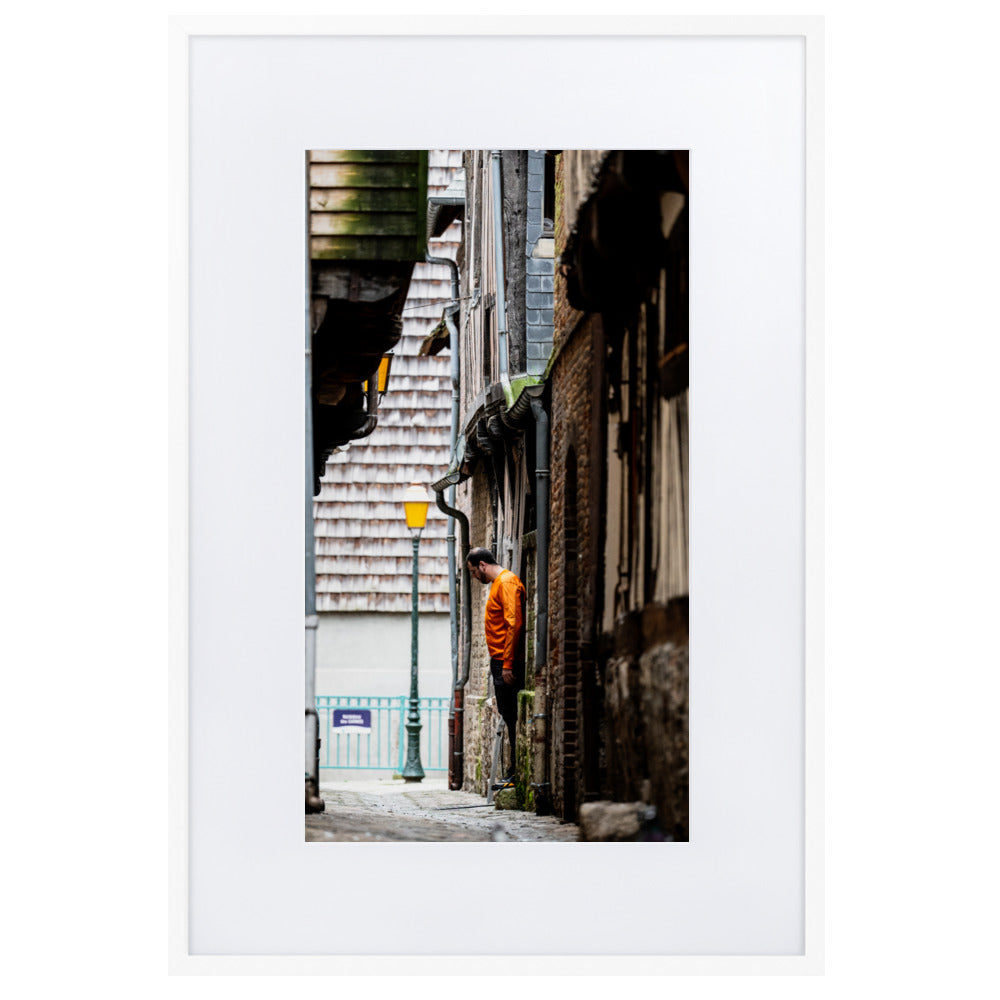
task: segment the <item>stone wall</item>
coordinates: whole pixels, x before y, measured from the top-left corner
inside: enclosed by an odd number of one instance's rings
[[[689,767],[688,742],[688,672],[689,660],[687,598],[670,602],[666,607],[650,604],[640,612],[623,617],[616,628],[614,655],[608,660],[605,676],[608,743],[607,750],[608,783],[613,799],[620,801],[640,801],[657,807],[657,825],[670,839],[688,840],[688,789]]]
[[[488,792],[495,736],[500,717],[496,710],[489,669],[489,656],[483,625],[488,587],[473,579],[471,583],[471,661],[470,678],[465,692],[464,743],[464,789],[484,794]],[[537,604],[535,532],[530,531],[521,538],[519,565],[509,567],[521,577],[526,589],[525,623],[526,691],[522,694],[519,706],[527,705],[520,718],[518,759],[523,761],[523,755],[538,742],[538,733],[532,733],[532,690],[534,686]],[[458,506],[470,516],[470,541],[473,546],[484,546],[496,552],[495,527],[486,473],[480,468],[458,489]],[[520,793],[522,803],[534,794],[529,787],[534,769],[530,763],[518,765],[522,775]],[[504,770],[509,759],[505,742]]]
[[[489,672],[489,656],[483,627],[487,587],[470,577],[471,631],[471,662],[469,680],[465,690],[464,737],[464,789],[482,794],[488,790],[490,763],[496,714],[493,706]],[[493,529],[494,524],[488,484],[485,472],[480,467],[473,476],[459,487],[459,503],[470,519],[470,545],[490,548],[494,546]],[[463,552],[456,557],[464,560],[467,554]]]
[[[535,726],[533,722],[535,696],[533,690],[525,689],[518,696],[517,752],[516,757],[516,800],[518,808],[534,811],[536,804],[535,782],[539,780],[535,776],[535,768],[537,756],[534,751],[535,745]]]

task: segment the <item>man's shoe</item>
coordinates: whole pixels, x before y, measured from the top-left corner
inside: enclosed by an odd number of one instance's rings
[[[515,783],[513,777],[510,777],[492,785],[491,788],[494,792],[508,788],[513,788]]]

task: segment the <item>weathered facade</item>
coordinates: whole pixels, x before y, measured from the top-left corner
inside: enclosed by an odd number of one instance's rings
[[[387,391],[379,402],[374,429],[367,436],[340,446],[327,458],[314,504],[316,560],[316,597],[318,620],[317,695],[400,695],[409,690],[412,542],[404,521],[401,497],[409,483],[429,484],[447,471],[451,455],[449,358],[446,351],[421,355],[420,347],[441,318],[442,304],[450,299],[450,273],[446,264],[416,262],[401,311],[400,339],[392,350]],[[448,565],[446,546],[449,519],[433,505],[421,536],[419,567],[420,650],[420,694],[446,698],[451,690]],[[432,198],[446,191],[461,169],[461,150],[428,150],[427,157],[427,195]],[[461,241],[461,221],[454,220],[438,238],[421,235],[422,251],[440,259],[454,259]]]
[[[343,444],[367,436],[374,429],[378,400],[364,388],[385,354],[394,348],[402,333],[402,313],[415,263],[424,258],[427,182],[427,151],[311,150],[307,154],[312,431],[316,488],[328,454]]]
[[[553,331],[552,294],[554,276],[551,161],[543,151],[474,151],[466,151],[464,161],[466,183],[463,240],[459,254],[461,311],[457,331],[460,361],[459,446],[449,483],[459,483],[457,505],[469,520],[469,545],[486,545],[534,591],[537,571],[535,542],[539,510],[548,511],[547,499],[539,508],[537,484],[537,423]],[[469,787],[485,793],[490,783],[496,719],[492,703],[486,649],[481,627],[485,593],[462,573],[462,585],[467,589],[463,625],[467,638],[462,684],[456,689],[456,756],[452,772],[452,787]],[[538,656],[536,637],[537,608],[533,601],[528,610],[528,658],[533,662]],[[522,710],[530,715],[535,671],[532,667],[522,699]],[[526,794],[533,799],[534,792],[526,781]],[[458,561],[464,567],[464,551]]]
[[[556,279],[557,352],[551,369],[553,498],[551,511],[553,553],[550,604],[553,729],[557,744],[553,793],[558,813],[573,816],[584,803],[602,800],[641,801],[657,808],[656,828],[673,839],[688,839],[688,482],[687,156],[681,152],[612,152],[589,164],[593,154],[566,152],[559,160],[557,181],[564,194],[556,225],[563,267]]]
[[[343,445],[369,436],[378,424],[379,395],[375,375],[384,356],[395,347],[402,333],[402,315],[414,267],[426,254],[427,151],[311,150],[305,156],[305,189],[307,228],[307,318],[305,334],[306,435],[305,632],[305,811],[323,810],[319,794],[319,735],[315,696],[317,635],[316,569],[313,496],[321,492],[319,481],[328,456]]]
[[[528,680],[520,707],[518,798],[524,806],[574,819],[587,802],[643,802],[657,836],[686,840],[688,747],[687,536],[687,154],[665,151],[535,151],[467,151],[465,221],[460,261],[461,443],[446,482],[459,483],[457,505],[468,521],[469,543],[492,548],[500,562],[520,574],[529,591]],[[481,623],[484,593],[476,586],[466,604],[468,684],[456,692],[458,749],[452,785],[486,791],[496,730]]]

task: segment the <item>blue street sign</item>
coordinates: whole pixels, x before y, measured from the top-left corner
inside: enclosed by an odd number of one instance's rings
[[[371,729],[371,709],[333,709],[332,729],[347,732],[370,733]]]

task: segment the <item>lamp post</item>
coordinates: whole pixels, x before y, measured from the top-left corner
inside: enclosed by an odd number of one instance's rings
[[[411,677],[409,710],[405,727],[407,732],[407,753],[402,775],[405,781],[416,782],[423,780],[424,774],[420,759],[419,733],[421,729],[418,696],[418,557],[420,535],[425,525],[429,501],[426,489],[418,483],[413,483],[407,489],[403,498],[406,521],[413,538],[412,604],[411,623]]]

